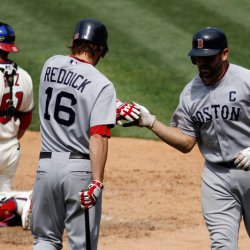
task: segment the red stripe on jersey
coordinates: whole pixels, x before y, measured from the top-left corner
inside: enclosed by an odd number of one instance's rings
[[[93,134],[98,134],[104,136],[109,137],[111,136],[110,127],[106,125],[96,125],[98,126],[94,126],[90,128],[90,136],[95,135]]]

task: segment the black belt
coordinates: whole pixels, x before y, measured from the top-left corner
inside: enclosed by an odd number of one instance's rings
[[[78,152],[71,152],[69,158],[70,159],[88,159],[88,160],[90,159],[89,154],[86,154]],[[40,159],[49,158],[51,158],[52,154],[52,152],[40,152]]]
[[[215,163],[218,165],[225,168],[236,168],[236,165],[234,164],[234,160],[226,162],[221,162]]]

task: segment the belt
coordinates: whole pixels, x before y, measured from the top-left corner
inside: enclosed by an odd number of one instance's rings
[[[89,154],[82,153],[78,152],[71,152],[69,158],[70,159],[88,159],[88,160],[90,159]],[[52,152],[40,152],[40,159],[49,158],[51,158],[52,154]]]
[[[236,168],[236,166],[234,164],[234,160],[226,162],[220,162],[216,163],[217,165],[225,168]]]

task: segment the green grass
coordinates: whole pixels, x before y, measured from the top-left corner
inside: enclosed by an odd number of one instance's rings
[[[31,130],[39,130],[39,124],[37,104],[39,75],[43,64],[47,58],[55,54],[69,54],[67,47],[70,43],[76,22],[81,18],[94,17],[104,22],[109,30],[109,41],[110,53],[96,66],[115,84],[117,95],[120,99],[128,102],[135,101],[149,108],[164,123],[169,124],[173,113],[177,105],[180,92],[187,83],[196,73],[196,67],[192,65],[187,55],[190,49],[193,33],[206,26],[216,26],[225,31],[228,36],[231,62],[239,64],[246,67],[250,67],[249,28],[249,18],[250,2],[246,0],[237,1],[233,0],[211,0],[207,1],[193,0],[181,0],[177,1],[171,0],[127,0],[91,1],[75,0],[71,1],[61,0],[2,0],[0,12],[1,21],[9,23],[16,31],[16,42],[21,49],[20,53],[10,56],[31,74],[34,84],[36,106]],[[150,131],[136,127],[130,128],[121,128],[117,126],[113,131],[114,136],[156,138]]]

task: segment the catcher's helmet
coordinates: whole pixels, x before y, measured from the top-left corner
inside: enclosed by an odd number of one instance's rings
[[[16,46],[14,42],[15,42],[15,35],[14,31],[12,27],[5,23],[0,22],[0,50],[2,50],[8,52],[18,52],[19,50]]]
[[[106,51],[108,50],[108,46],[107,42],[108,38],[108,32],[104,24],[97,20],[95,19],[88,18],[80,20],[76,26],[73,37],[73,40],[78,40],[78,39],[87,41],[92,43],[96,45],[101,45],[105,47]]]
[[[194,57],[199,56],[210,56],[218,54],[221,51],[226,48],[228,48],[228,45],[226,36],[224,32],[217,28],[214,28],[208,27],[206,28],[201,30],[194,34],[192,42],[192,48],[190,52],[189,51],[188,56]]]

